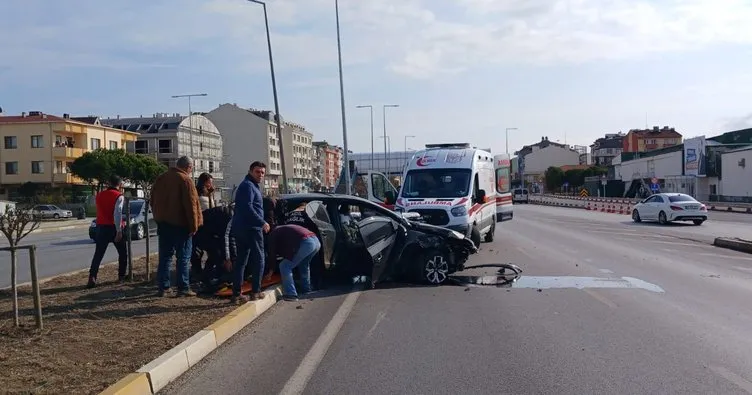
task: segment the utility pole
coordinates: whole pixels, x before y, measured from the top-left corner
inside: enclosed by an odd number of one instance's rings
[[[346,194],[351,196],[351,179],[349,163],[349,152],[347,136],[346,113],[344,93],[343,74],[340,26],[338,4],[338,0],[335,0],[335,13],[337,37],[338,59],[340,93],[341,111],[342,125],[344,158],[345,166],[345,174]]]
[[[408,135],[404,136],[404,150],[406,154],[408,150],[407,145],[407,139],[410,138],[414,138],[417,136],[413,135]]]
[[[505,129],[506,141],[506,154],[509,154],[509,138],[508,140],[510,130],[519,130],[516,128],[507,128]]]
[[[187,98],[188,100],[189,114],[188,112],[190,135],[190,154],[191,158],[194,162],[192,169],[191,177],[195,180],[195,169],[196,167],[194,154],[193,131],[192,111],[191,102],[191,97],[203,97],[209,95],[205,93],[200,93],[198,94],[172,95],[172,98]]]

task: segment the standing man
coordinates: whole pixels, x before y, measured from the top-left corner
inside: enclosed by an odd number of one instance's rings
[[[173,256],[176,255],[176,267],[178,286],[178,296],[193,296],[197,295],[189,288],[189,265],[192,249],[192,238],[202,224],[203,220],[197,192],[190,175],[193,168],[193,162],[191,158],[184,156],[178,159],[176,165],[161,175],[155,180],[151,193],[151,204],[155,221],[157,222],[159,238],[158,246],[159,252],[158,277],[159,297],[164,296],[166,292],[170,290],[170,268]]]
[[[87,288],[92,288],[96,286],[97,275],[100,265],[109,243],[113,243],[118,253],[118,278],[120,282],[124,281],[126,275],[127,265],[127,249],[123,236],[122,219],[124,200],[122,193],[122,181],[120,177],[113,175],[108,182],[108,188],[97,194],[95,199],[96,209],[96,243],[95,252],[91,263]]]
[[[232,302],[247,302],[249,298],[241,294],[241,287],[243,282],[246,265],[250,263],[250,270],[252,277],[251,287],[252,291],[251,300],[263,299],[264,295],[261,291],[261,283],[264,271],[264,239],[263,234],[269,232],[271,226],[264,220],[263,197],[260,186],[265,176],[266,164],[255,160],[250,166],[248,174],[237,188],[234,201],[235,211],[232,221],[231,233],[235,236],[237,247],[237,260],[233,266],[233,293]]]

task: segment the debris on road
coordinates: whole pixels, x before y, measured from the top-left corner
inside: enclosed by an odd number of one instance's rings
[[[134,262],[134,275],[137,281],[133,283],[118,284],[114,281],[102,283],[94,289],[86,290],[87,273],[80,273],[56,278],[44,284],[41,290],[45,329],[40,332],[34,329],[30,286],[19,288],[19,304],[22,316],[22,328],[14,328],[8,291],[0,291],[0,368],[4,373],[0,378],[0,388],[9,392],[73,393],[82,394],[97,393],[177,345],[235,308],[224,299],[195,297],[191,298],[156,298],[156,286],[139,280],[145,278],[145,262],[141,259]],[[102,266],[99,279],[117,279],[116,265]]]

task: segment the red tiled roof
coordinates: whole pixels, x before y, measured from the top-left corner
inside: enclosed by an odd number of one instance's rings
[[[41,115],[28,116],[0,116],[0,124],[23,123],[47,122],[54,121],[60,122],[61,121],[68,121],[66,119],[52,115],[46,114]]]

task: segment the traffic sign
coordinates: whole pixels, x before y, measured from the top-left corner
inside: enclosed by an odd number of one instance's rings
[[[583,189],[580,190],[580,196],[583,197],[589,197],[589,195],[588,190],[583,188]]]

